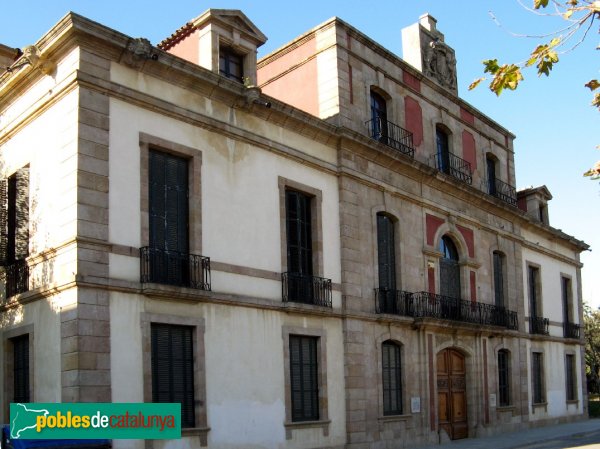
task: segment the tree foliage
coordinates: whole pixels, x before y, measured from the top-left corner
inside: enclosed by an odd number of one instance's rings
[[[585,348],[586,378],[587,378],[588,390],[591,393],[600,393],[600,310],[592,310],[588,304],[584,304],[584,322]]]
[[[535,66],[538,76],[544,75],[549,76],[555,64],[559,62],[559,56],[563,53],[574,50],[586,38],[588,33],[593,27],[595,21],[600,21],[600,0],[533,0],[533,8],[524,7],[534,13],[539,15],[560,16],[566,23],[566,27],[544,36],[528,36],[531,37],[549,40],[538,45],[532,50],[528,58],[519,63],[510,63],[500,64],[497,59],[490,59],[483,61],[484,73],[488,73],[491,78],[489,87],[496,95],[500,95],[504,89],[516,90],[520,82],[524,80],[522,71]],[[598,79],[592,79],[584,85],[592,92],[593,98],[591,104],[600,111],[600,83]],[[589,176],[593,179],[600,179],[600,160],[594,166],[584,173],[584,176]],[[482,81],[487,81],[489,77],[482,77],[477,79],[469,86],[469,90],[476,88]],[[600,45],[595,49],[600,50]]]

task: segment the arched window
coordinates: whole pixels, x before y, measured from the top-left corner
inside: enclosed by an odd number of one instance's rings
[[[449,134],[443,129],[437,125],[436,130],[437,157],[437,169],[445,173],[450,173],[450,159]]]
[[[450,237],[445,234],[440,241],[439,249],[442,254],[442,258],[440,260],[440,295],[456,298],[460,298],[461,295],[459,257],[457,249],[454,243]]]
[[[508,406],[511,404],[510,397],[510,352],[505,349],[498,350],[498,406]]]
[[[501,253],[497,251],[493,251],[493,264],[494,286],[494,291],[495,305],[498,307],[505,307],[505,291],[504,287],[505,277],[505,256]]]
[[[397,415],[402,414],[402,387],[401,364],[401,347],[392,341],[385,341],[382,345],[382,373],[383,407],[384,415]]]
[[[383,143],[387,144],[388,131],[387,108],[385,99],[379,94],[371,90],[371,137],[378,140]]]

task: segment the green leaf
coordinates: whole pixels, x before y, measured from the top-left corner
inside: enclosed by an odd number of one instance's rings
[[[534,0],[534,9],[538,9],[541,7],[545,8],[548,4],[548,0]]]
[[[523,78],[519,67],[513,64],[505,64],[498,68],[490,85],[490,88],[498,97],[504,89],[515,90],[518,86],[519,83]]]
[[[487,73],[496,74],[500,68],[497,59],[492,59],[494,60],[489,59],[491,60],[484,60],[483,63],[485,67],[484,72],[485,73]]]

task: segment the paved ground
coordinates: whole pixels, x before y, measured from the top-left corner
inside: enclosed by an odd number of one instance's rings
[[[592,419],[584,421],[534,429],[518,432],[499,435],[492,437],[473,439],[456,440],[446,444],[422,447],[419,449],[569,449],[600,449],[600,419]]]

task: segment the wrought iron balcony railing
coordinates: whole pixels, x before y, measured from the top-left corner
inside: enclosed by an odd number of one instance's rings
[[[472,171],[470,162],[467,161],[457,156],[450,152],[445,153],[439,153],[432,155],[433,166],[440,171],[453,177],[458,180],[468,184],[472,184]]]
[[[530,330],[530,334],[549,335],[549,319],[543,317],[531,316],[529,318]]]
[[[414,152],[413,135],[410,131],[406,130],[399,126],[386,120],[384,120],[380,117],[376,117],[366,122],[369,132],[370,137],[411,157],[414,157]]]
[[[283,302],[293,302],[316,305],[327,307],[332,307],[332,283],[330,279],[307,275],[299,273],[286,272],[282,274],[282,292]]]
[[[563,324],[564,336],[566,338],[570,338],[579,339],[580,337],[580,332],[581,326],[578,324],[570,322],[564,322]]]
[[[190,254],[147,247],[142,247],[140,250],[140,274],[142,283],[155,283],[211,291],[211,279],[210,258],[199,255]]]
[[[405,291],[377,288],[379,289],[375,289],[376,309],[376,313],[381,313],[394,314],[404,316],[411,316],[412,306],[411,300],[412,294]]]
[[[25,259],[19,260],[5,267],[6,285],[6,298],[9,298],[24,292],[29,291],[29,267],[26,260]]]
[[[513,206],[517,207],[517,195],[515,187],[512,186],[498,179],[492,180],[487,180],[487,189],[489,194]]]
[[[376,289],[376,313],[388,313],[417,318],[424,317],[456,321],[475,324],[505,327],[512,330],[518,329],[518,317],[516,312],[494,305],[475,302],[424,292],[410,293],[402,291],[381,289]]]

